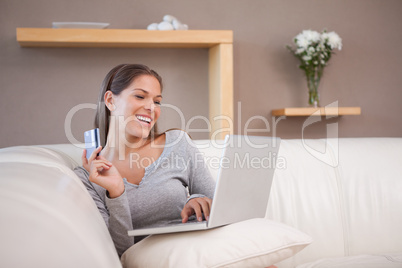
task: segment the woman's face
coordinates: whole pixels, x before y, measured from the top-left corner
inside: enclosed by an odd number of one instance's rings
[[[125,139],[140,138],[148,138],[150,131],[155,124],[160,115],[160,105],[162,100],[160,83],[156,78],[150,75],[141,75],[134,80],[131,84],[118,95],[113,95],[113,102],[116,108],[110,113],[119,122],[115,122],[119,125],[120,133],[122,133],[124,127]]]

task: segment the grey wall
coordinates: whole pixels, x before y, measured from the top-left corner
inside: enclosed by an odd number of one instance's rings
[[[17,44],[15,31],[17,27],[51,27],[52,21],[76,21],[109,22],[111,28],[145,29],[148,24],[160,21],[165,14],[174,15],[189,25],[190,29],[234,30],[234,73],[235,133],[244,133],[246,121],[254,116],[267,119],[271,130],[255,134],[262,135],[277,135],[283,138],[300,138],[302,133],[309,138],[325,137],[327,124],[337,123],[340,137],[402,136],[402,89],[402,57],[400,51],[402,39],[402,1],[398,0],[297,0],[255,0],[251,1],[231,0],[210,1],[178,0],[164,2],[153,0],[110,1],[104,0],[77,1],[55,0],[0,0],[0,93],[0,147],[19,145],[62,143],[68,142],[64,125],[67,113],[75,106],[84,103],[96,103],[101,82],[108,70],[120,63],[144,63],[158,71],[165,80],[164,102],[179,107],[185,116],[185,124],[194,116],[208,116],[208,53],[206,49],[105,49],[83,48],[22,48]],[[306,118],[286,118],[275,125],[270,113],[272,109],[286,107],[307,106],[307,88],[302,71],[297,68],[298,62],[285,48],[299,32],[305,29],[320,31],[325,28],[338,33],[343,40],[343,49],[333,57],[325,71],[320,90],[322,106],[336,101],[342,106],[362,106],[362,116],[345,116],[316,123],[303,130],[302,126]],[[74,115],[71,126],[74,137],[82,141],[82,132],[92,127],[94,112],[90,109],[83,109]],[[162,130],[174,127],[181,127],[179,114],[165,108],[160,123]],[[260,118],[251,122],[249,128],[266,129],[265,123]],[[206,134],[192,131],[193,138],[207,138]],[[191,128],[204,128],[205,124],[198,121]]]

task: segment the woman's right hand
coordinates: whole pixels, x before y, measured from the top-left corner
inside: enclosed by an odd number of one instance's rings
[[[95,149],[88,160],[86,157],[86,150],[84,150],[82,157],[83,167],[89,171],[89,180],[94,183],[102,187],[107,190],[110,198],[115,198],[120,196],[124,191],[124,184],[123,180],[116,167],[112,163],[102,156],[96,156],[103,149],[100,145],[96,150]]]

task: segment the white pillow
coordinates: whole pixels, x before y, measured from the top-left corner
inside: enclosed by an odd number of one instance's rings
[[[254,219],[204,231],[187,232],[171,234],[156,235],[150,236],[129,248],[122,256],[121,260],[124,268],[143,267],[262,267],[266,267],[292,256],[312,242],[312,238],[304,233],[284,224],[265,219]]]

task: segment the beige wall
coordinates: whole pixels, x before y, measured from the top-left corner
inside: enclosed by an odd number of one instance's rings
[[[179,107],[185,116],[185,124],[194,116],[208,116],[207,70],[208,54],[206,49],[152,49],[20,48],[16,40],[15,31],[16,27],[51,27],[52,21],[90,21],[111,23],[110,28],[122,28],[143,29],[152,22],[159,22],[165,14],[174,15],[189,25],[190,29],[221,29],[234,31],[234,69],[235,133],[243,133],[247,121],[255,115],[268,120],[270,131],[255,133],[261,135],[275,135],[285,138],[301,138],[302,126],[306,118],[286,118],[275,125],[270,114],[272,109],[307,105],[307,90],[302,71],[298,69],[296,60],[284,47],[303,29],[321,30],[326,28],[337,32],[343,40],[343,49],[331,59],[330,66],[325,69],[320,91],[322,106],[337,101],[340,106],[362,106],[362,115],[323,120],[304,129],[304,137],[315,138],[327,136],[326,125],[336,123],[341,137],[402,136],[402,72],[402,58],[400,50],[402,39],[402,0],[293,0],[255,0],[251,1],[233,0],[207,1],[183,0],[168,1],[146,0],[117,1],[99,0],[84,1],[48,0],[0,0],[0,93],[0,147],[27,144],[68,143],[64,126],[66,115],[74,106],[84,103],[96,103],[97,96],[101,81],[109,69],[120,63],[136,62],[146,64],[157,70],[165,80],[164,102]],[[93,110],[87,109],[78,112],[72,119],[72,134],[82,142],[82,131],[92,128]],[[172,127],[181,127],[179,114],[165,108],[160,121],[162,130]],[[260,118],[251,122],[249,128],[266,129],[265,123]],[[194,138],[206,138],[206,134],[192,131]],[[205,124],[198,121],[191,128],[204,128]]]

